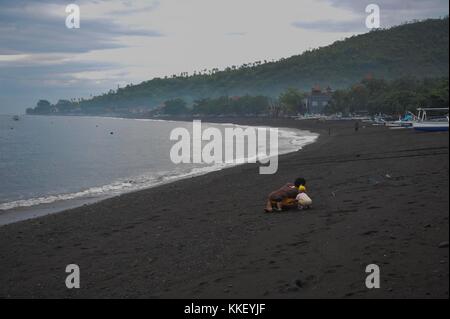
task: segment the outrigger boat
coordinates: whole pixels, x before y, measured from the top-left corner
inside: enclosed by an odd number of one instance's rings
[[[413,127],[413,125],[417,120],[417,116],[411,112],[407,111],[404,116],[399,118],[399,120],[392,122],[390,122],[386,123],[386,126],[391,128],[392,129],[411,128]]]
[[[413,128],[417,131],[430,132],[434,132],[449,131],[449,108],[419,108],[418,111],[418,121],[413,123]],[[427,113],[434,112],[442,112],[446,111],[445,117],[429,118]]]
[[[372,125],[375,126],[386,126],[386,125],[388,122],[385,116],[381,114],[378,114],[374,116],[372,120]]]

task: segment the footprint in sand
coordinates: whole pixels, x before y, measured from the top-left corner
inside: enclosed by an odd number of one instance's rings
[[[361,236],[368,236],[373,235],[378,233],[378,231],[372,230],[368,231],[367,231],[361,234]]]

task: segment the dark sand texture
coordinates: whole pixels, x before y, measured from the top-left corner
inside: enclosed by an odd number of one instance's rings
[[[299,152],[282,156],[278,173],[272,176],[259,175],[257,165],[246,165],[115,198],[55,215],[0,227],[0,297],[65,297],[218,298],[448,298],[449,274],[448,258],[449,222],[448,133],[417,133],[407,130],[392,131],[382,127],[362,127],[356,134],[352,122],[321,123],[298,121],[232,120],[240,124],[262,124],[310,129],[322,133],[320,140]],[[309,193],[315,202],[313,210],[301,212],[293,211],[275,214],[262,213],[267,193],[301,175],[309,181]],[[81,267],[81,289],[69,291],[65,286],[65,266],[73,262]],[[368,290],[365,286],[365,267],[373,262],[381,266],[381,290]]]

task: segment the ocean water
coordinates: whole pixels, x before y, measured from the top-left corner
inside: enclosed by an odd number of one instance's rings
[[[182,127],[192,131],[192,122],[180,122],[91,117],[22,116],[19,121],[14,121],[12,116],[0,116],[0,218],[3,213],[24,208],[35,209],[41,206],[75,200],[79,203],[92,201],[146,188],[224,168],[227,165],[185,164],[174,164],[170,159],[170,150],[176,142],[169,139],[170,133],[174,128]],[[288,129],[284,129],[279,131],[279,153],[287,153],[301,149],[305,145],[313,142],[318,136],[310,132]],[[202,123],[202,128],[216,127],[223,131],[232,124],[214,124]]]

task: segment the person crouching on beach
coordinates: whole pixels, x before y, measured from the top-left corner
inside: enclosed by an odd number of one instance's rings
[[[298,209],[300,210],[307,209],[311,208],[312,202],[311,198],[306,194],[306,187],[302,185],[302,186],[299,187],[299,193],[296,198],[298,205]]]
[[[297,178],[294,184],[288,183],[281,188],[269,194],[269,197],[266,205],[265,212],[272,213],[274,209],[279,212],[283,210],[283,208],[292,208],[298,205],[297,197],[299,194],[299,189],[301,186],[306,187],[306,182],[304,178]]]

